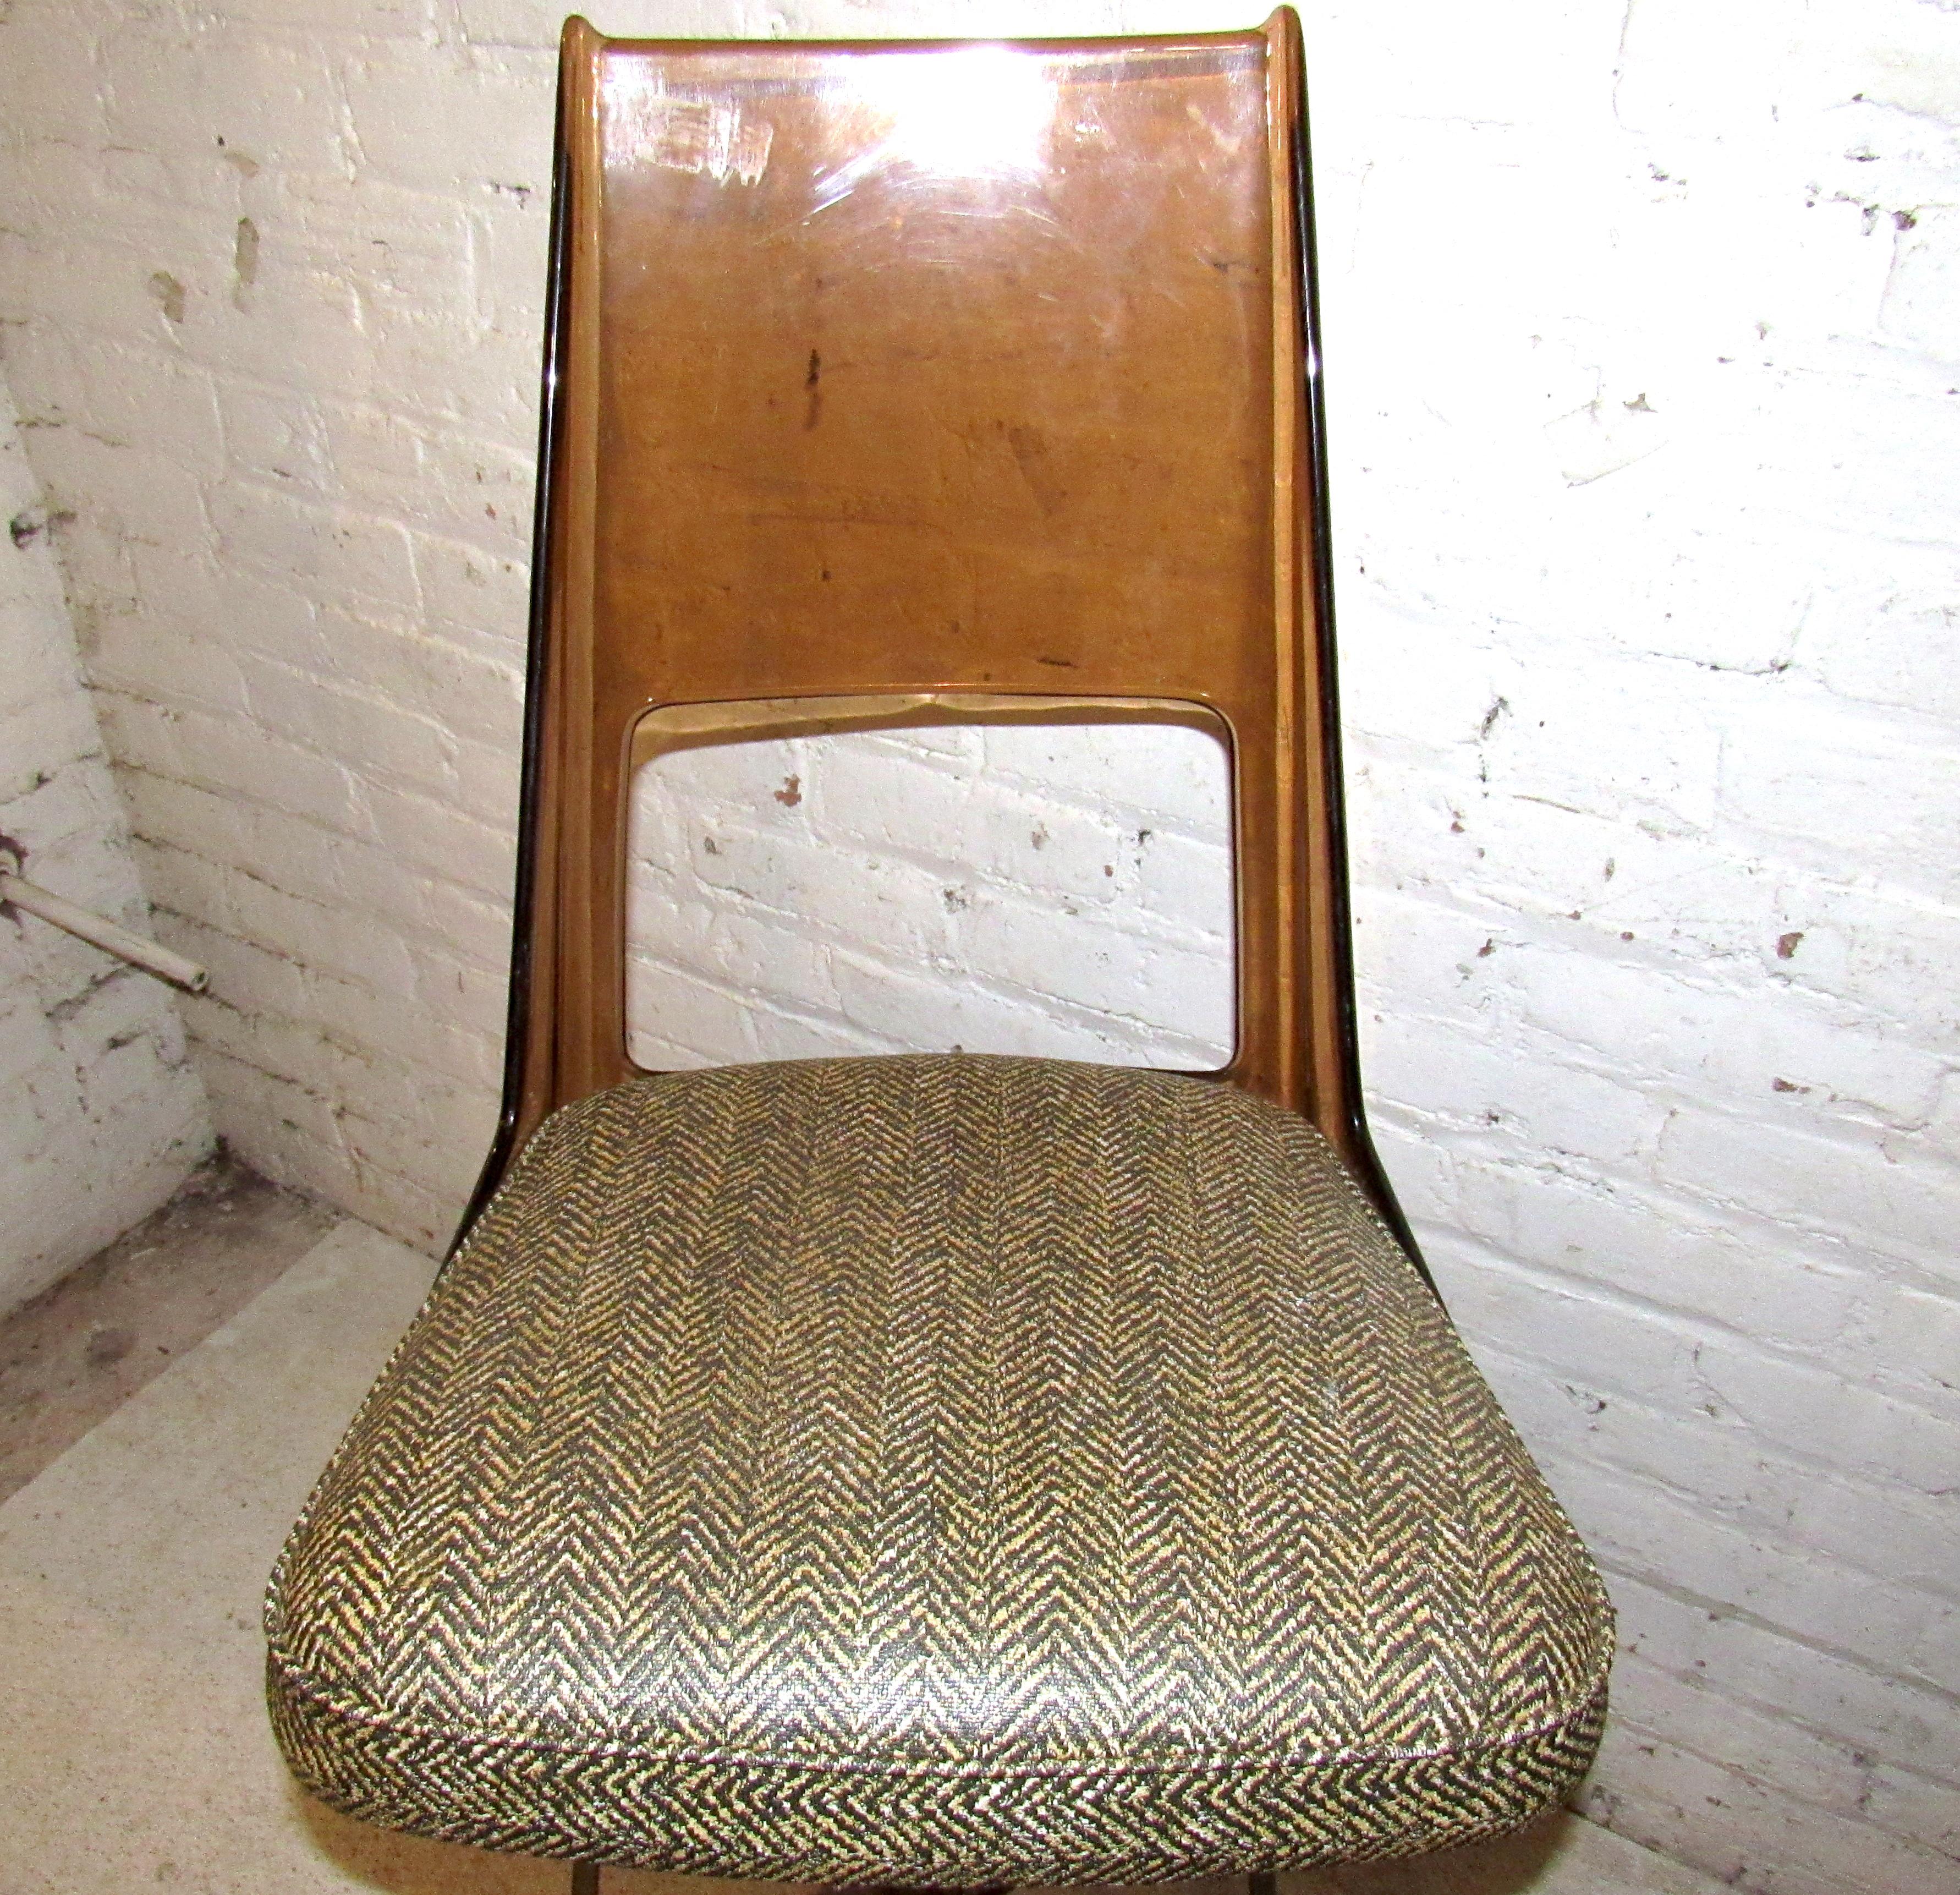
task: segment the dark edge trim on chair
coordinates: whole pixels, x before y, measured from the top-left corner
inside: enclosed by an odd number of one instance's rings
[[[1307,88],[1303,50],[1296,25],[1292,40],[1298,62],[1298,120],[1293,148],[1303,360],[1306,374],[1313,613],[1319,650],[1319,712],[1323,728],[1324,792],[1331,860],[1332,942],[1339,997],[1340,1053],[1350,1133],[1358,1158],[1357,1181],[1433,1294],[1440,1294],[1378,1158],[1367,1122],[1361,1081],[1354,979],[1335,619],[1330,493]]]
[[[444,1260],[444,1269],[453,1260],[501,1183],[512,1160],[525,1078],[544,736],[546,663],[551,618],[550,547],[554,450],[558,420],[558,387],[566,339],[564,292],[571,236],[564,87],[560,84],[554,129],[554,154],[530,578],[520,784],[501,1100],[496,1132],[481,1174]]]

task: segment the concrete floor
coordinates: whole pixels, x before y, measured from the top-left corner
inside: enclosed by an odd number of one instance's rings
[[[197,1170],[167,1204],[54,1285],[0,1321],[0,1501],[18,1491],[67,1448],[237,1311],[321,1239],[336,1221],[333,1215],[221,1155]]]
[[[0,1342],[0,1466],[28,1479],[0,1509],[0,1895],[110,1895],[157,1887],[263,1895],[367,1890],[419,1895],[564,1895],[565,1868],[387,1834],[323,1809],[291,1784],[272,1746],[262,1709],[259,1606],[266,1574],[289,1524],[352,1411],[423,1296],[433,1268],[427,1258],[237,1174],[192,1193],[5,1325]],[[1716,1884],[1562,1813],[1505,1842],[1408,1864],[1280,1879],[1284,1895],[1712,1895]],[[775,1887],[608,1871],[608,1895],[733,1895]],[[1242,1882],[1182,1884],[1185,1895],[1242,1895]]]

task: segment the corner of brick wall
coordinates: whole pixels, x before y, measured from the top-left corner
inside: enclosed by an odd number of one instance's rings
[[[0,1314],[30,1298],[166,1200],[212,1146],[209,1114],[169,992],[154,979],[19,909],[0,912]],[[52,542],[65,523],[45,502],[21,447],[11,401],[0,381],[0,836],[33,881],[140,932],[150,925],[97,721],[78,670]]]

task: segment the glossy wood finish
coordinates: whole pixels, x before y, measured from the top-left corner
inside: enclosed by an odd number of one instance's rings
[[[563,40],[553,301],[513,1044],[504,1132],[485,1187],[549,1110],[630,1075],[625,1037],[624,834],[633,763],[678,742],[916,721],[1166,715],[1223,731],[1233,753],[1239,1040],[1223,1078],[1312,1116],[1394,1218],[1367,1142],[1355,1076],[1331,662],[1324,626],[1325,549],[1316,545],[1303,116],[1297,24],[1284,9],[1263,30],[1179,38],[967,46],[607,41],[574,19]]]

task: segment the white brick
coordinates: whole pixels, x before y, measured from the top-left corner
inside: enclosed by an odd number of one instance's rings
[[[1873,1351],[1888,1379],[1901,1392],[1960,1419],[1960,1291],[1945,1295],[1900,1285],[1888,1287],[1873,1321]]]
[[[1870,1788],[1863,1807],[1869,1820],[1887,1830],[1949,1857],[1960,1857],[1960,1786],[1950,1781],[1939,1782],[1914,1771],[1895,1766],[1880,1768],[1873,1772]]]
[[[1089,808],[1121,807],[1216,833],[1227,806],[1227,762],[1220,745],[1203,731],[1184,727],[1114,724],[1054,727],[1036,725],[991,728],[984,733],[984,754],[991,768],[1068,795],[1071,791]]]
[[[492,68],[452,72],[446,88],[450,104],[441,138],[431,139],[427,130],[427,73],[413,59],[387,57],[352,63],[344,81],[361,160],[391,180],[420,189],[451,190],[512,176],[539,182],[549,177],[550,100],[530,71],[517,76]]]
[[[1844,1817],[1854,1816],[1871,1789],[1875,1774],[1869,1760],[1854,1750],[1736,1702],[1700,1679],[1682,1679],[1647,1662],[1637,1653],[1624,1651],[1615,1655],[1613,1686],[1619,1720],[1644,1734],[1665,1734],[1675,1746],[1709,1761],[1740,1766],[1750,1777],[1789,1793],[1809,1804]]]
[[[1866,1820],[1842,1819],[1753,1782],[1747,1774],[1630,1729],[1610,1744],[1602,1769],[1580,1797],[1580,1807],[1639,1840],[1656,1842],[1665,1835],[1675,1854],[1721,1881],[1764,1890],[1766,1895],[1849,1895],[1866,1890],[1912,1890],[1928,1895],[1955,1895],[1960,1889],[1960,1865],[1930,1849],[1890,1836]]]
[[[1551,1476],[1615,1569],[1715,1598],[1790,1637],[1829,1648],[1868,1665],[1923,1643],[1930,1632],[1951,1632],[1952,1604],[1778,1542],[1769,1534],[1742,1531],[1653,1486],[1633,1488],[1604,1469],[1561,1458],[1550,1462]],[[1936,1689],[1951,1689],[1949,1679],[1923,1670],[1919,1681]]]
[[[317,677],[262,661],[250,661],[244,668],[242,695],[249,695],[252,716],[262,725],[314,749],[352,760],[358,774],[367,780],[397,785],[426,794],[448,792],[453,788],[453,743],[428,721],[373,696],[333,688]]]
[[[92,525],[113,521],[112,531],[130,540],[177,549],[202,550],[208,546],[212,531],[198,475],[176,457],[121,441],[111,441],[71,426],[49,430],[37,457],[37,466],[46,467],[46,484],[52,504],[86,512]]]
[[[536,0],[462,0],[460,12],[465,33],[473,45],[513,46],[536,50],[555,50],[559,34],[551,8],[538,4]]]
[[[1960,909],[1884,888],[1857,889],[1793,878],[1780,918],[1795,936],[1788,960],[1764,958],[1766,967],[1799,985],[1812,986],[1902,1026],[1923,1042],[1949,1053],[1960,1043],[1960,992],[1945,976],[1960,954]]]
[[[1665,1119],[1665,1108],[1659,1101],[1606,1075],[1538,1060],[1523,1069],[1503,1046],[1473,1028],[1430,1018],[1403,1020],[1377,1028],[1370,1049],[1373,1082],[1415,1110],[1439,1114],[1458,1124],[1486,1127],[1502,1125],[1537,1151],[1571,1154],[1605,1162],[1625,1162],[1655,1148]]]
[[[1931,207],[1917,214],[1915,226],[1898,236],[1892,269],[1886,285],[1879,326],[1886,334],[1936,355],[1952,358],[1959,348],[1952,330],[1951,311],[1960,300],[1960,215],[1952,208]]]
[[[190,710],[167,712],[164,719],[149,721],[150,735],[139,737],[133,701],[125,697],[116,702],[119,754],[199,787],[226,791],[350,832],[364,826],[364,800],[356,794],[353,773],[340,763],[297,744],[284,741],[241,718],[223,718]]]
[[[1808,1469],[1795,1476],[1766,1467],[1760,1489],[1766,1505],[1775,1507],[1790,1534],[1805,1544],[1847,1549],[1920,1589],[1960,1600],[1960,1524],[1947,1495],[1917,1496],[1901,1492],[1896,1486],[1846,1476],[1825,1481]]]
[[[284,893],[303,899],[320,899],[326,891],[347,889],[343,865],[359,846],[315,823],[278,811],[257,806],[249,810],[249,839],[239,859],[231,864]]]
[[[361,398],[374,384],[377,350],[375,340],[362,330],[358,301],[349,288],[315,275],[303,285],[272,281],[255,287],[247,311],[234,311],[224,301],[221,329],[194,333],[186,338],[186,353],[215,374],[240,374],[256,383],[305,393],[317,390],[351,400]]]
[[[1939,1748],[1946,1716],[1940,1694],[1853,1662],[1841,1655],[1793,1640],[1715,1600],[1699,1599],[1609,1569],[1608,1581],[1620,1616],[1621,1645],[1679,1678],[1697,1680],[1755,1709],[1783,1716],[1800,1727],[1841,1740],[1878,1760],[1909,1765]]]
[[[1845,547],[1841,569],[1812,597],[1796,649],[1795,667],[1838,696],[1923,714],[1950,725],[1960,721],[1960,680],[1947,660],[1951,648],[1949,612],[1960,590],[1960,556],[1941,547],[1887,546],[1882,559],[1858,558],[1854,540]]]
[[[1478,969],[1498,995],[1515,998],[1521,1020],[1609,1058],[1621,1071],[1669,1067],[1678,1078],[1692,1075],[1701,1094],[1735,1101],[1741,1110],[1759,1111],[1772,1093],[1805,1115],[1838,1106],[1869,1111],[1901,1126],[1923,1123],[1934,1107],[1948,1065],[1936,1056],[1853,1026],[1790,988],[1761,987],[1754,992],[1685,983],[1664,968],[1602,963],[1596,955],[1551,951],[1506,938]],[[1679,1048],[1697,1048],[1700,1059],[1691,1065],[1679,1057]]]
[[[348,596],[411,617],[419,610],[419,597],[407,531],[398,524],[347,511],[323,508],[267,487],[233,480],[213,492],[211,505],[221,554],[274,577],[294,576],[335,597]]]
[[[418,920],[422,928],[459,958],[489,971],[501,985],[505,974],[511,938],[511,916],[509,900],[487,899],[444,881],[431,879],[415,885],[418,900]],[[345,867],[342,870],[342,887],[351,886]]]
[[[1631,1517],[1617,1506],[1619,1495],[1662,1489],[1713,1519],[1784,1549],[1836,1548],[1852,1591],[1873,1581],[1946,1610],[1960,1597],[1960,1528],[1937,1496],[1907,1495],[1894,1485],[1836,1470],[1826,1474],[1804,1447],[1782,1448],[1744,1427],[1713,1401],[1684,1415],[1660,1385],[1631,1396],[1554,1377],[1558,1368],[1540,1362],[1514,1362],[1481,1346],[1479,1356],[1521,1433],[1549,1454],[1566,1444],[1592,1466],[1583,1477],[1560,1472],[1561,1492],[1622,1569],[1638,1569],[1640,1547],[1626,1549]],[[1720,1590],[1726,1597],[1750,1581],[1751,1563],[1740,1561]]]
[[[755,1004],[695,974],[673,968],[635,965],[632,970],[633,995],[629,1042],[635,1062],[652,1069],[682,1069],[747,1062],[758,1057],[752,1028]]]
[[[1950,1488],[1952,1468],[1960,1463],[1960,1423],[1941,1419],[1871,1390],[1846,1384],[1828,1370],[1780,1360],[1757,1350],[1709,1341],[1699,1346],[1694,1369],[1717,1405],[1752,1431],[1791,1451],[1847,1470],[1891,1481],[1931,1496]]]
[[[216,474],[221,462],[221,434],[215,391],[209,374],[174,354],[153,349],[136,349],[122,341],[79,334],[68,339],[89,428],[134,449],[167,442],[170,460],[199,479]],[[148,465],[154,470],[160,457],[151,456]]]
[[[1575,677],[1524,675],[1512,684],[1512,695],[1494,696],[1482,712],[1479,726],[1488,724],[1481,745],[1492,791],[1610,816],[1650,817],[1669,830],[1704,831],[1713,817],[1720,737],[1688,683],[1693,675],[1650,670],[1638,682],[1616,667],[1596,666]]]
[[[103,687],[154,702],[221,712],[240,712],[246,709],[247,694],[239,662],[231,651],[212,639],[194,636],[164,641],[152,616],[143,613],[101,625],[89,654],[91,676]]]
[[[488,555],[475,546],[413,530],[410,537],[423,607],[425,629],[453,640],[468,651],[506,665],[521,665],[529,600],[528,566],[516,559]]]
[[[936,862],[969,865],[1000,882],[1102,906],[1111,900],[1120,843],[1109,826],[1057,802],[1052,793],[1016,790],[996,782],[982,782],[859,746],[806,746],[813,815],[819,832]]]
[[[333,906],[287,894],[263,880],[235,874],[231,879],[230,905],[242,938],[295,960],[303,968],[319,969],[355,979],[390,995],[406,995],[413,988],[412,960],[406,944],[368,919],[350,916]]]
[[[419,1003],[394,992],[381,991],[321,968],[304,969],[304,1001],[299,1011],[356,1053],[412,1061],[447,1078],[482,1086],[495,1070],[495,1049],[477,1035],[450,1021],[432,1018]]]
[[[47,781],[52,769],[60,769],[84,758],[102,762],[100,733],[78,681],[71,680],[64,692],[0,718],[0,798],[10,802],[30,796]]]
[[[320,496],[337,491],[336,472],[320,406],[290,389],[269,387],[227,377],[218,393],[228,478],[250,484],[278,486],[289,483]]]
[[[183,1031],[164,987],[94,948],[16,909],[0,923],[0,1095],[8,1107],[0,1116],[0,1315],[43,1288],[166,1199],[209,1148],[212,1133],[205,1096],[183,1057]],[[30,878],[140,931],[151,925],[102,744],[78,670],[75,635],[62,603],[44,527],[0,540],[0,674],[8,714],[0,718],[0,830],[23,852]],[[48,511],[21,451],[11,398],[0,388],[0,507],[30,529]]]
[[[372,834],[377,842],[410,864],[441,874],[467,887],[495,897],[506,896],[511,886],[514,849],[508,835],[446,804],[413,792],[383,787],[370,779],[361,798],[370,814]]]
[[[834,977],[845,1014],[854,1024],[894,1046],[947,1050],[978,1050],[1103,1062],[1184,1065],[1194,1062],[1187,1046],[1166,1043],[1153,1060],[1150,1037],[1129,1028],[1055,1005],[1031,1005],[1025,994],[1004,995],[972,985],[952,986],[929,973],[913,973],[841,952],[834,961]]]
[[[1662,1141],[1659,1176],[1717,1200],[1729,1201],[1774,1218],[1903,1253],[1951,1263],[1951,1234],[1960,1212],[1960,1166],[1915,1152],[1911,1141],[1825,1138],[1806,1131],[1683,1109],[1671,1116]]]
[[[1825,872],[1877,872],[1898,887],[1950,902],[1960,892],[1960,874],[1946,859],[1946,843],[1960,823],[1960,766],[1949,742],[1911,742],[1837,712],[1787,703],[1729,732],[1725,740],[1721,807],[1725,820],[1786,839]],[[1901,785],[1912,786],[1909,797],[1897,795]]]
[[[1870,1282],[1845,1252],[1829,1248],[1807,1254],[1772,1222],[1689,1221],[1665,1196],[1624,1181],[1603,1183],[1571,1177],[1544,1164],[1503,1164],[1464,1154],[1452,1168],[1449,1210],[1456,1223],[1508,1258],[1542,1266],[1580,1283],[1797,1349],[1825,1352],[1840,1347]]]
[[[302,591],[235,568],[220,566],[210,559],[192,559],[154,547],[132,549],[132,566],[154,632],[168,627],[186,637],[221,639],[239,654],[253,654],[305,668],[317,668],[325,663],[327,648],[320,629],[321,613]]]

